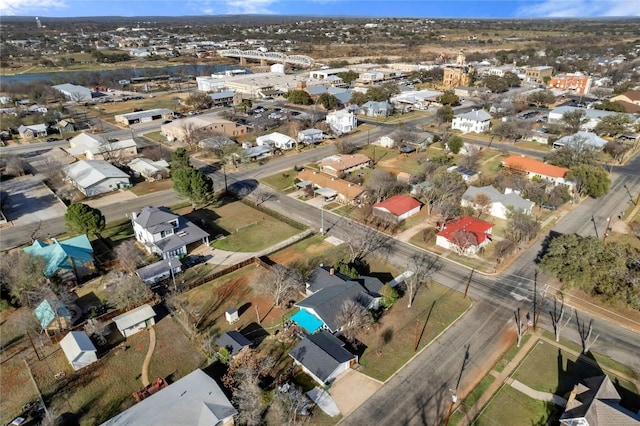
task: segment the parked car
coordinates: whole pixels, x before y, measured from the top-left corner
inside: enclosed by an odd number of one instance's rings
[[[192,255],[187,257],[182,260],[183,264],[186,268],[192,267],[199,264],[203,263],[207,260],[206,256],[200,255]]]
[[[556,210],[556,207],[552,205],[548,204],[542,204],[540,207],[543,209],[554,211],[552,210]]]

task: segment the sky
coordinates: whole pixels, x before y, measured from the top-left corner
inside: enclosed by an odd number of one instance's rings
[[[0,16],[78,17],[89,16],[178,16],[244,14],[337,16],[396,17],[443,18],[539,18],[562,17],[578,18],[599,17],[640,17],[640,0],[478,0],[474,1],[464,0],[322,0],[127,0],[0,0]]]

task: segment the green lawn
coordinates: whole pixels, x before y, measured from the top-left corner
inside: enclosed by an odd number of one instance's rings
[[[480,381],[469,395],[464,399],[463,404],[467,407],[473,407],[480,397],[486,392],[489,387],[495,380],[494,376],[487,375]]]
[[[260,183],[264,184],[278,191],[287,192],[292,192],[295,188],[295,181],[297,173],[295,170],[291,169],[283,172],[277,173],[273,175],[260,179]]]
[[[161,131],[155,131],[153,132],[145,133],[144,136],[145,137],[159,143],[166,143],[168,142],[164,135],[161,134]]]
[[[557,418],[558,412],[554,404],[533,399],[523,394],[509,386],[504,386],[496,395],[478,417],[472,424],[480,426],[501,426],[505,425],[514,426],[530,426],[534,424],[555,424],[554,421],[547,423],[550,418]]]
[[[502,357],[500,361],[494,366],[494,370],[499,371],[497,372],[502,372],[506,366],[517,354],[521,349],[524,344],[528,341],[531,336],[530,334],[525,334],[522,338],[521,342],[521,346],[519,347],[515,344],[512,345]]]
[[[187,215],[190,220],[200,223],[205,222],[206,229],[211,233],[212,247],[228,251],[251,252],[260,251],[301,232],[292,226],[280,221],[269,215],[240,202],[234,201],[218,207],[213,207],[197,210]],[[216,240],[214,239],[221,234],[224,238]]]
[[[422,349],[455,320],[469,307],[471,302],[460,294],[446,287],[436,283],[431,283],[428,287],[424,287],[419,290],[412,307],[408,309],[406,297],[400,298],[388,311],[384,312],[377,325],[361,337],[362,342],[367,346],[359,361],[363,367],[361,371],[366,374],[379,380],[386,380],[414,355],[415,337],[415,326],[416,320],[423,329],[418,346],[418,350]]]

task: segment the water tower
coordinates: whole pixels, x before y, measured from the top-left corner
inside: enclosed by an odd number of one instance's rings
[[[40,20],[39,21],[39,17],[35,17],[36,22],[37,26],[37,28],[42,28],[42,24]]]

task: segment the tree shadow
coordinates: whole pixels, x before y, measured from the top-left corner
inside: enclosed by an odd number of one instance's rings
[[[253,343],[253,347],[256,348],[271,334],[259,324],[255,322],[253,322],[244,327],[240,332],[241,334]]]
[[[540,263],[542,259],[547,252],[550,245],[553,240],[564,235],[564,234],[551,230],[545,237],[541,244],[541,248],[536,257],[535,263]]]
[[[248,303],[245,303],[241,306],[238,309],[238,316],[242,316],[252,305],[252,303],[250,302],[246,302]]]

